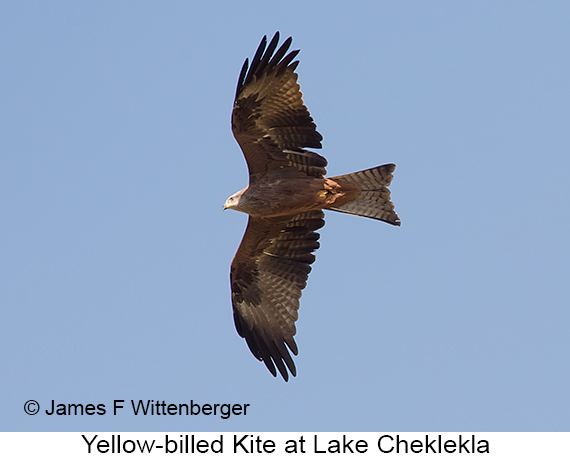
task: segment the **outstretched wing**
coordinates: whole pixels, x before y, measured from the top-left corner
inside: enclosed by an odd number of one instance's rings
[[[232,262],[230,279],[231,283],[234,320],[239,335],[245,339],[251,351],[256,358],[263,361],[271,373],[276,376],[276,366],[283,378],[288,381],[288,369],[294,377],[296,370],[290,352],[297,356],[298,350],[294,338],[296,332],[295,323],[298,317],[299,301],[315,258],[313,253],[319,246],[319,234],[315,232],[324,225],[324,213],[319,210],[297,214],[293,217],[264,219],[250,216],[247,228],[239,248]]]
[[[277,32],[267,47],[267,38],[264,36],[249,67],[247,58],[240,73],[232,115],[232,130],[246,158],[250,174],[250,180],[255,180],[260,176],[271,172],[286,173],[295,170],[310,176],[320,177],[324,175],[327,162],[325,158],[304,148],[321,148],[322,136],[316,131],[316,126],[303,101],[295,70],[299,62],[293,60],[300,51],[296,50],[287,53],[292,41],[290,36],[275,53],[280,36]]]

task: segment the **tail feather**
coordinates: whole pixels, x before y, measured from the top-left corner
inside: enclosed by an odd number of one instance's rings
[[[345,182],[356,186],[359,190],[356,198],[338,206],[332,206],[328,208],[337,211],[380,220],[396,226],[400,226],[400,220],[397,214],[394,210],[394,205],[390,199],[390,192],[388,188],[393,178],[392,172],[396,169],[395,164],[388,164],[345,175],[337,176],[331,179],[341,184]]]

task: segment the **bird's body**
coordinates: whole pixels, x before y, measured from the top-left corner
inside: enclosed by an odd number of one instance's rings
[[[341,183],[329,178],[300,177],[296,179],[278,179],[259,182],[249,186],[230,197],[223,208],[239,210],[255,217],[270,217],[295,215],[301,212],[323,209],[329,209],[335,205],[339,206],[346,202],[354,200],[358,193],[358,188],[350,183]]]
[[[401,225],[390,198],[389,185],[396,165],[390,164],[331,178],[325,177],[327,161],[324,157],[305,148],[320,148],[322,139],[303,101],[295,71],[298,61],[292,62],[299,51],[287,52],[292,40],[288,38],[275,53],[279,39],[277,32],[269,45],[264,37],[249,67],[247,59],[240,74],[232,116],[232,130],[246,158],[250,175],[249,186],[228,198],[223,209],[232,209],[249,214],[249,222],[241,244],[232,262],[230,277],[235,326],[240,336],[244,337],[254,356],[263,362],[275,377],[277,368],[284,379],[288,380],[288,372],[296,376],[296,369],[290,353],[297,355],[298,351],[294,338],[300,298],[315,258],[313,252],[319,247],[317,230],[324,225],[323,208],[385,221],[393,225]]]

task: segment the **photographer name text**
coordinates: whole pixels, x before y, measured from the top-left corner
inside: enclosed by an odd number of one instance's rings
[[[167,403],[166,401],[154,400],[113,400],[113,404],[110,408],[106,404],[59,403],[52,399],[49,406],[44,411],[46,415],[53,416],[82,416],[105,415],[112,411],[113,415],[123,414],[127,412],[137,416],[191,416],[208,415],[218,416],[223,419],[227,419],[233,416],[247,415],[249,404],[211,403],[198,403],[191,400],[186,403]]]

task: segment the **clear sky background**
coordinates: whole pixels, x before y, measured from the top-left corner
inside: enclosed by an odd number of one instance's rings
[[[0,4],[0,350],[0,431],[568,431],[570,427],[570,204],[570,4],[566,2],[489,1],[364,2],[176,1],[162,2],[116,1],[5,1]],[[229,266],[246,226],[246,215],[221,209],[226,198],[247,184],[247,166],[230,130],[230,117],[239,70],[246,57],[252,57],[262,37],[278,30],[301,50],[298,71],[304,99],[321,132],[330,176],[392,162],[398,164],[391,190],[403,226],[328,212],[316,261],[302,299],[297,336],[297,376],[288,383],[272,377],[235,332],[230,301]],[[225,419],[211,417],[111,415],[113,399],[211,403],[249,403],[248,415]],[[42,412],[51,403],[106,404],[105,416],[55,417]],[[33,417],[23,413],[25,400],[38,400],[43,410]]]

